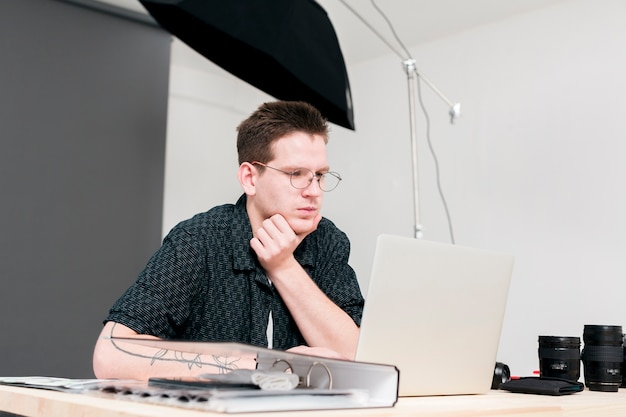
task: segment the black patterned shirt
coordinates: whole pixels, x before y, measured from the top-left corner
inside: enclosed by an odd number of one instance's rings
[[[270,310],[273,318],[273,348],[284,349],[306,344],[292,317],[278,293],[268,280],[249,242],[252,237],[251,226],[246,210],[246,196],[242,195],[235,205],[229,204],[215,207],[175,226],[165,238],[161,247],[151,258],[137,280],[116,302],[111,309],[106,321],[113,321],[127,326],[140,334],[148,334],[167,339],[240,342],[260,346],[268,346],[266,331]],[[347,236],[328,219],[322,218],[316,231],[308,235],[294,252],[294,256],[321,290],[359,325],[364,302],[354,270],[348,265],[350,246]]]

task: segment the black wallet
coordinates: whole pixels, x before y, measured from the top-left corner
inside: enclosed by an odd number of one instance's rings
[[[584,389],[584,384],[580,382],[568,380],[567,379],[543,377],[523,377],[518,379],[513,379],[504,383],[500,384],[499,388],[505,390],[516,393],[521,393],[547,395],[554,395],[554,396],[570,394],[583,391]]]

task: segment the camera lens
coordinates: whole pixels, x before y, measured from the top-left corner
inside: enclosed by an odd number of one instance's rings
[[[494,370],[494,373],[492,381],[491,389],[499,389],[500,384],[510,381],[511,378],[509,366],[500,362],[496,362]]]
[[[621,369],[624,359],[622,326],[585,325],[583,334],[584,346],[582,354],[582,358],[584,369],[585,383],[588,388],[593,391],[617,392],[622,381]]]
[[[540,365],[540,377],[551,377],[567,379],[573,381],[577,381],[580,377],[580,337],[543,336],[539,336],[538,340],[539,344],[538,353]]]
[[[624,361],[622,364],[622,369],[621,367],[622,373],[622,382],[620,387],[625,388],[626,388],[626,346],[625,344],[623,349],[624,355]],[[623,340],[626,340],[626,334],[624,335],[623,336]]]

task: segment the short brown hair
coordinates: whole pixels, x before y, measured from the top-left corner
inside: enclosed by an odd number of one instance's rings
[[[319,135],[324,138],[326,144],[328,140],[328,122],[317,109],[308,103],[297,101],[277,101],[263,104],[237,127],[237,147],[239,163],[256,161],[266,163],[274,158],[272,145],[277,140],[291,133],[300,132]]]

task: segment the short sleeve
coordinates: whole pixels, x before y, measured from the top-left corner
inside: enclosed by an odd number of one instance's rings
[[[168,235],[159,249],[151,258],[135,282],[115,303],[111,309],[107,321],[114,321],[125,325],[141,334],[148,334],[163,338],[174,338],[189,316],[193,298],[198,296],[199,282],[203,274],[203,269],[199,252],[192,243],[190,236],[183,227],[177,226]]]

